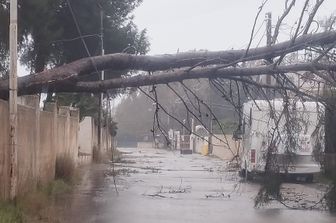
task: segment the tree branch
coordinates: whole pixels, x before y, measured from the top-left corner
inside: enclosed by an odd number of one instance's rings
[[[226,68],[217,70],[216,67],[195,69],[189,72],[182,70],[177,70],[169,72],[162,72],[151,75],[139,75],[126,78],[120,78],[103,81],[89,82],[79,82],[75,85],[73,90],[81,92],[98,92],[103,90],[118,88],[122,88],[143,86],[147,86],[155,84],[166,84],[172,82],[178,82],[189,79],[208,78],[216,78],[220,77],[222,78],[240,76],[249,76],[267,74],[274,74],[294,72],[305,71],[315,72],[321,70],[336,71],[336,64],[305,63],[300,64],[285,65],[274,67],[273,65],[250,68]],[[61,91],[66,90],[61,86],[55,86],[54,91]]]

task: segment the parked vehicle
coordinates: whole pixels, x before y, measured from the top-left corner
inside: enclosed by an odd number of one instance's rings
[[[321,121],[324,114],[324,107],[321,103],[313,102],[291,101],[285,104],[282,99],[276,99],[272,100],[255,100],[244,103],[243,108],[243,133],[242,137],[243,143],[243,148],[241,156],[241,169],[244,175],[255,173],[263,173],[265,170],[267,155],[272,155],[273,168],[277,168],[282,173],[287,173],[311,181],[314,173],[320,172],[320,164],[318,160],[318,154],[324,150],[324,127]]]

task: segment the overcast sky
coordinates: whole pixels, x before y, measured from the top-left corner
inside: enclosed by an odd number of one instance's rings
[[[143,0],[143,2],[135,12],[135,23],[142,29],[147,27],[151,48],[150,54],[174,53],[184,51],[198,49],[217,50],[236,49],[245,47],[248,43],[254,19],[262,2],[261,0]],[[255,30],[261,29],[254,39],[254,46],[260,42],[260,46],[265,45],[266,40],[264,36],[265,26],[263,22],[265,17],[265,13],[271,11],[274,26],[279,15],[283,12],[286,0],[269,0],[261,13]],[[299,16],[304,0],[297,0],[296,6],[294,11],[292,11],[285,23],[281,28],[283,34],[281,37],[282,40],[289,37],[292,27]],[[325,17],[336,11],[336,0],[325,0],[317,16],[319,18]]]
[[[245,48],[249,40],[253,23],[259,7],[263,1],[260,0],[143,0],[143,3],[134,11],[135,22],[141,30],[147,27],[151,50],[149,54],[156,54],[173,53],[191,50],[213,50],[238,49]],[[262,46],[266,44],[265,33],[265,12],[272,12],[273,22],[274,26],[277,19],[282,13],[284,9],[286,0],[269,0],[260,15],[256,27],[257,34],[254,39],[252,46]],[[280,40],[286,40],[289,38],[292,28],[299,16],[304,0],[297,0],[296,6],[282,26]],[[318,13],[316,18],[324,18],[336,13],[336,0],[325,0]],[[29,72],[23,66],[19,66],[19,76],[27,75]],[[315,3],[315,0],[310,1]]]

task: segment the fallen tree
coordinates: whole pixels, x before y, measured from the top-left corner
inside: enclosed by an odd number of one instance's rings
[[[124,54],[114,54],[84,58],[62,66],[57,67],[38,73],[18,78],[18,91],[19,95],[33,94],[44,92],[93,92],[106,91],[107,89],[131,87],[180,81],[185,79],[215,77],[224,76],[228,76],[231,72],[233,76],[246,75],[257,75],[269,73],[286,72],[312,71],[312,69],[321,70],[334,70],[334,64],[299,64],[279,67],[273,66],[268,66],[253,68],[234,68],[238,63],[263,59],[268,60],[283,56],[287,54],[312,47],[322,48],[336,43],[336,32],[331,31],[315,34],[309,34],[303,35],[295,39],[270,46],[264,47],[239,50],[218,51],[214,52],[208,51],[190,52],[152,56]],[[101,82],[87,82],[81,81],[81,76],[99,72],[106,69],[113,70],[138,70],[150,72],[145,76],[130,76],[123,78],[112,79]],[[4,80],[0,82],[0,96],[5,99],[8,95],[8,80]],[[155,71],[168,71],[166,72],[156,73],[152,74]],[[217,67],[209,67],[209,65],[217,65]]]
[[[320,26],[314,31],[310,30],[312,23],[319,23],[314,20],[314,16],[324,0],[317,0],[311,6],[309,0],[305,0],[300,14],[292,27],[289,40],[277,44],[279,32],[282,23],[297,2],[293,0],[286,6],[283,15],[279,18],[272,36],[268,35],[267,46],[263,47],[251,48],[258,18],[267,0],[264,0],[256,16],[247,48],[242,50],[210,51],[193,51],[181,53],[152,56],[126,54],[122,53],[84,58],[65,65],[27,76],[18,78],[18,91],[19,95],[53,92],[108,92],[107,99],[112,98],[107,90],[134,87],[150,99],[155,107],[151,132],[154,139],[157,132],[166,137],[168,145],[169,141],[160,114],[173,119],[189,132],[193,132],[190,122],[190,117],[198,123],[206,127],[207,122],[213,120],[219,127],[224,136],[223,143],[231,150],[220,122],[212,110],[210,103],[184,82],[184,80],[205,78],[209,79],[209,83],[223,99],[230,103],[241,119],[244,100],[263,100],[268,101],[272,117],[268,122],[274,122],[276,127],[284,116],[286,123],[285,134],[281,133],[278,127],[274,128],[269,146],[265,152],[267,167],[265,167],[266,179],[256,199],[256,204],[268,202],[275,199],[283,203],[280,190],[281,181],[276,178],[279,174],[273,154],[275,149],[271,146],[283,141],[282,134],[287,138],[286,149],[286,154],[294,154],[297,146],[293,134],[299,122],[298,118],[290,108],[289,101],[295,102],[303,101],[308,98],[328,104],[324,94],[327,89],[331,101],[335,101],[336,72],[336,59],[334,50],[336,45],[336,33],[334,29],[335,18],[331,19],[328,25]],[[186,122],[175,117],[170,110],[161,105],[157,92],[157,85],[165,85],[177,98],[184,105],[186,112]],[[120,76],[120,73],[113,78],[102,81],[88,81],[87,76],[96,75],[102,70],[121,71],[133,71],[128,75]],[[275,113],[270,101],[276,97],[283,99],[284,107],[280,114]],[[329,206],[330,210],[335,210],[336,179],[327,195],[331,197]],[[0,84],[0,98],[7,98],[9,89],[8,80],[2,80]],[[299,51],[303,52],[304,58],[291,59],[291,54]],[[266,75],[266,81],[262,81],[254,76]],[[244,123],[239,123],[237,130],[241,133]],[[169,82],[180,82],[179,87],[173,85]],[[141,86],[152,86],[145,89]],[[213,142],[209,137],[209,145]],[[238,153],[234,158],[238,161]],[[323,151],[316,151],[318,155]]]
[[[151,75],[139,75],[126,78],[117,78],[104,81],[88,82],[77,82],[71,91],[84,92],[96,92],[105,91],[109,89],[133,87],[150,86],[150,85],[165,84],[172,82],[179,82],[190,79],[208,78],[213,79],[218,78],[243,77],[259,75],[269,75],[283,73],[305,71],[315,72],[323,70],[336,71],[336,64],[305,63],[303,64],[298,64],[283,66],[275,66],[271,65],[259,67],[245,68],[221,68],[217,66],[208,68],[199,68],[192,70],[188,70],[180,69],[180,70],[155,73]],[[64,88],[55,86],[54,91],[67,91],[66,87]]]

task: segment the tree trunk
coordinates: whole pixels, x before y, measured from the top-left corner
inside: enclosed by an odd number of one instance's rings
[[[135,87],[156,84],[160,84],[187,79],[198,78],[236,76],[283,73],[297,71],[336,70],[334,65],[297,64],[273,68],[272,67],[248,68],[237,68],[217,69],[210,67],[193,69],[189,72],[185,70],[173,70],[182,67],[197,67],[216,64],[234,64],[238,62],[255,60],[268,58],[272,58],[312,46],[322,46],[328,44],[334,43],[336,38],[336,32],[323,32],[325,33],[303,35],[294,41],[288,41],[267,47],[239,50],[219,51],[213,52],[205,51],[181,53],[172,55],[165,54],[165,55],[152,56],[121,54],[113,54],[81,59],[77,61],[32,75],[18,78],[19,95],[46,92],[99,92],[114,88]],[[162,72],[151,75],[112,79],[102,82],[79,82],[80,76],[89,74],[96,71],[100,71],[105,69],[120,70],[135,70],[154,71],[171,70],[168,72]],[[8,96],[8,80],[0,81],[0,97],[5,98]]]

